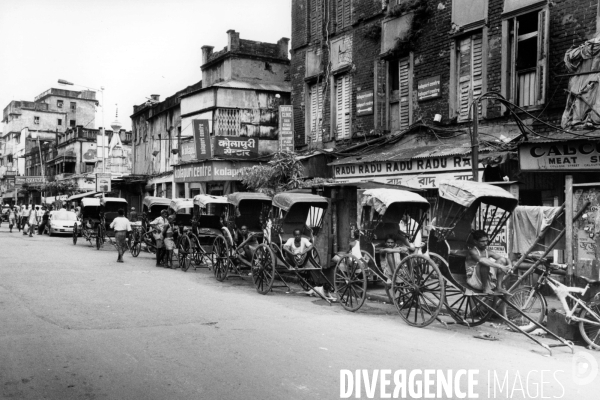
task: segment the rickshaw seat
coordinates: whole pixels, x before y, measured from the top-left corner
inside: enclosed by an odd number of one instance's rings
[[[465,264],[468,251],[466,248],[461,250],[452,250],[449,255],[449,266],[450,270],[453,275],[457,275],[466,274],[466,268]]]
[[[398,223],[389,222],[385,223],[380,223],[374,231],[374,234],[377,239],[373,239],[373,242],[377,244],[385,242],[387,236],[392,234],[396,241],[398,239],[399,227]]]
[[[221,217],[217,215],[201,215],[199,223],[199,227],[202,228],[222,229]]]
[[[249,231],[254,232],[261,231],[260,223],[257,215],[241,215],[235,219],[237,229],[241,229],[242,225],[246,225]]]
[[[177,214],[175,220],[175,224],[181,226],[191,226],[192,224],[192,215],[188,214]]]

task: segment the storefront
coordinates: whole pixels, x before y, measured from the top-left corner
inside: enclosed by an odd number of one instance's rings
[[[174,174],[175,192],[177,197],[190,198],[198,194],[226,195],[243,189],[240,183],[240,174],[243,169],[247,167],[251,167],[258,164],[256,161],[237,161],[215,160],[207,160],[200,162],[194,162],[174,166]]]

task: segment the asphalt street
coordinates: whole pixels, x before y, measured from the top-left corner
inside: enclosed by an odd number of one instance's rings
[[[100,251],[81,241],[74,247],[70,237],[26,237],[2,224],[0,228],[0,396],[4,399],[335,399],[348,390],[345,370],[354,376],[351,398],[357,398],[356,383],[360,383],[360,398],[369,398],[364,378],[357,379],[355,370],[364,370],[369,377],[390,370],[392,375],[399,371],[436,370],[459,377],[459,370],[468,370],[477,380],[472,393],[482,399],[529,398],[599,399],[600,375],[585,385],[581,382],[600,361],[600,354],[577,345],[575,357],[566,348],[555,348],[552,356],[522,336],[487,324],[479,329],[435,323],[421,330],[405,324],[391,305],[369,302],[357,313],[349,313],[340,306],[281,289],[264,296],[257,293],[249,279],[217,282],[207,268],[185,272],[155,267],[151,254],[142,252],[137,259],[126,253],[124,264],[117,264],[115,249],[107,243]],[[393,381],[389,389],[379,380],[373,398],[381,398],[395,389]],[[468,385],[465,377],[450,397],[443,393],[436,398],[459,397]],[[576,357],[588,357],[589,370],[573,369]],[[486,341],[474,337],[482,331],[491,332],[499,341]],[[405,397],[419,397],[415,386]]]

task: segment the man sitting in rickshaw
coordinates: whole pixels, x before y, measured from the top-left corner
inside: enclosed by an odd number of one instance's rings
[[[406,257],[409,252],[414,252],[415,246],[407,240],[406,235],[400,235],[400,241],[405,246],[398,246],[394,235],[389,234],[386,238],[385,247],[380,249],[380,265],[386,277],[388,278],[386,282],[388,285],[392,283],[391,279],[395,269],[401,262],[402,258]]]
[[[293,233],[293,237],[287,240],[283,247],[285,257],[288,262],[292,265],[303,265],[305,260],[305,256],[312,247],[312,243],[306,238],[302,237],[301,230],[296,228]]]
[[[512,268],[511,262],[506,258],[498,255],[487,249],[489,241],[489,236],[484,230],[475,230],[471,234],[473,246],[469,247],[465,263],[467,276],[467,282],[470,286],[487,294],[505,294],[506,292],[501,286],[505,274],[509,273]]]
[[[236,233],[236,244],[238,247],[243,244],[244,244],[242,249],[241,247],[238,251],[241,257],[242,257],[248,261],[251,261],[253,257],[255,251],[258,247],[258,242],[256,238],[252,232],[249,232],[247,225],[242,225],[240,229]]]

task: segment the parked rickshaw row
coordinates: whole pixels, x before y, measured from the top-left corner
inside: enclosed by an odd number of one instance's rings
[[[326,197],[302,192],[280,192],[272,198],[260,193],[239,192],[226,196],[198,195],[191,199],[170,199],[151,197],[144,198],[141,221],[135,223],[128,247],[135,258],[144,250],[155,254],[161,233],[153,223],[165,211],[172,226],[175,251],[171,251],[164,262],[187,271],[192,268],[209,268],[219,282],[234,277],[251,280],[258,293],[266,294],[281,286],[290,292],[290,278],[328,302],[337,301],[348,311],[359,310],[367,298],[367,290],[376,282],[383,286],[402,319],[411,326],[424,327],[446,315],[462,326],[478,326],[494,315],[550,352],[550,347],[565,346],[573,349],[573,344],[553,333],[541,324],[544,317],[527,308],[527,303],[513,304],[509,293],[502,290],[502,278],[497,283],[499,291],[490,291],[486,286],[490,264],[503,271],[501,258],[490,258],[485,244],[476,243],[482,237],[488,241],[493,240],[519,203],[509,192],[489,184],[467,181],[443,181],[439,187],[439,198],[432,213],[427,243],[421,243],[422,228],[430,207],[429,202],[417,193],[396,189],[370,189],[363,192],[358,228],[348,250],[333,257],[333,266],[319,254],[315,241],[323,233],[323,223],[330,203]],[[105,198],[102,204],[96,199],[82,199],[81,231],[73,230],[74,245],[80,236],[100,250],[105,242],[113,243],[110,224],[119,208],[128,209],[125,199]],[[583,305],[587,317],[579,321],[589,343],[600,348],[600,311],[598,303]],[[542,330],[559,343],[547,344],[520,328],[525,325]],[[483,286],[477,279],[480,270],[485,271]],[[316,287],[326,287],[335,297],[330,297]],[[509,262],[505,269],[510,272]]]

